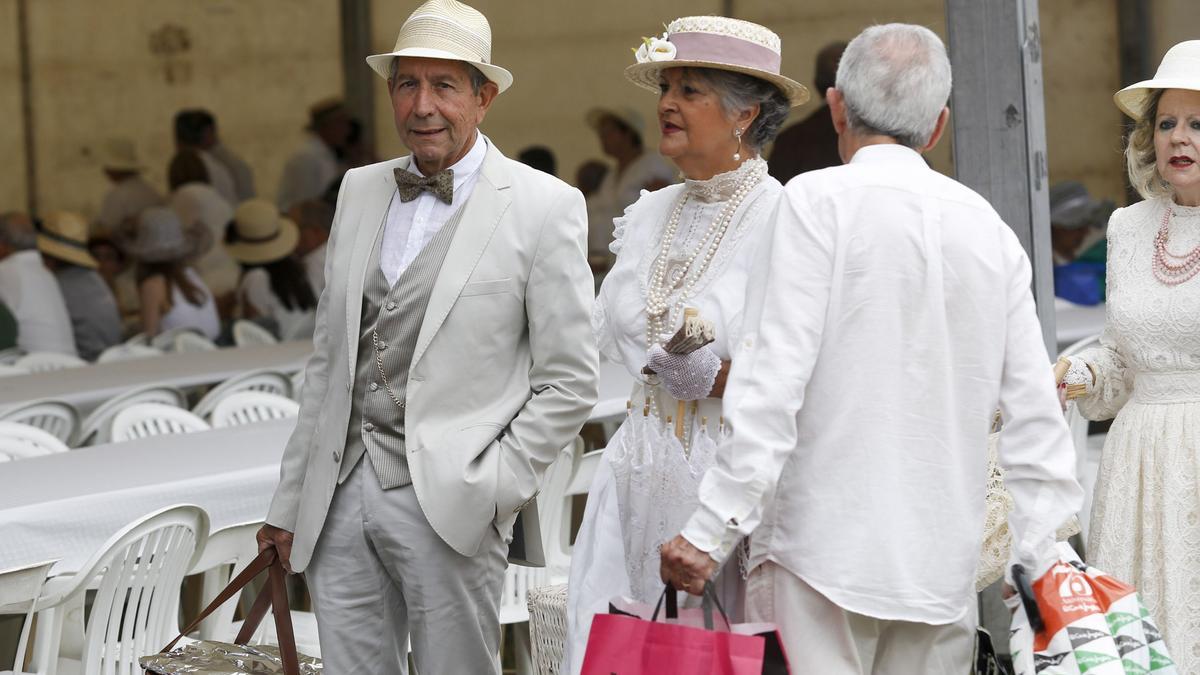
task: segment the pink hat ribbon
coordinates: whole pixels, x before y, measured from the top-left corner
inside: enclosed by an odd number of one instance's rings
[[[756,43],[731,36],[700,32],[672,33],[667,40],[676,47],[675,59],[683,61],[705,61],[752,68],[778,74],[781,66],[781,55],[766,47]]]

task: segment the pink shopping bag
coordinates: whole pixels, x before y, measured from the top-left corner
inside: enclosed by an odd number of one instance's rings
[[[731,625],[716,601],[710,585],[706,590],[704,601],[704,628],[697,626],[687,617],[680,619],[674,589],[667,589],[648,620],[639,612],[630,612],[628,605],[609,614],[597,615],[593,621],[582,668],[582,675],[783,675],[789,672],[778,636],[772,625]],[[723,622],[714,622],[712,611],[715,604]],[[658,618],[665,598],[666,619]]]

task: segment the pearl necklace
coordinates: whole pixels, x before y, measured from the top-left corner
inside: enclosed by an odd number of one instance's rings
[[[647,347],[660,344],[671,337],[671,316],[681,314],[684,302],[691,297],[693,290],[710,266],[732,222],[734,214],[749,193],[766,175],[766,162],[759,161],[752,166],[711,224],[699,244],[684,262],[682,274],[674,281],[668,280],[667,272],[671,248],[678,230],[683,211],[691,195],[685,189],[676,202],[663,232],[658,255],[654,261],[647,291]],[[680,291],[674,304],[670,304],[670,297],[678,288]]]
[[[1159,282],[1167,286],[1175,286],[1190,280],[1200,272],[1200,244],[1183,256],[1175,255],[1168,250],[1168,229],[1170,220],[1174,213],[1172,208],[1167,207],[1163,217],[1161,225],[1155,238],[1155,251],[1152,263],[1152,271]]]

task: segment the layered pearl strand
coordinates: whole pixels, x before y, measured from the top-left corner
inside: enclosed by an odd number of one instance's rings
[[[1159,282],[1167,286],[1175,286],[1190,280],[1200,272],[1200,246],[1195,247],[1189,252],[1182,256],[1175,255],[1168,250],[1168,241],[1169,223],[1174,213],[1172,208],[1168,207],[1164,214],[1161,225],[1155,238],[1155,251],[1152,263],[1152,271]]]

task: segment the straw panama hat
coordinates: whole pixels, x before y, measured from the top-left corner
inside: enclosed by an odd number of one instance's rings
[[[207,251],[213,243],[213,235],[203,223],[195,222],[185,227],[175,212],[168,206],[146,208],[139,216],[135,227],[130,231],[118,232],[118,246],[131,257],[150,263],[156,263],[198,257]]]
[[[88,224],[82,217],[72,212],[54,211],[44,217],[36,237],[38,249],[45,255],[84,267],[94,269],[98,267],[98,262],[90,253],[87,246]]]
[[[781,39],[773,31],[752,22],[717,16],[695,16],[676,19],[669,24],[663,36],[649,39],[635,52],[638,62],[624,69],[626,77],[636,85],[657,93],[659,74],[662,69],[674,67],[703,67],[742,73],[765,80],[779,88],[794,107],[809,101],[809,92],[805,86],[780,74],[781,54]]]
[[[140,171],[145,168],[138,160],[135,143],[127,138],[110,138],[103,142],[98,153],[99,162],[104,169],[119,171]]]
[[[231,257],[239,262],[249,264],[263,264],[273,262],[289,256],[295,250],[299,237],[299,229],[291,220],[282,216],[274,204],[266,199],[258,198],[245,201],[235,210],[233,227],[238,239],[234,242],[225,244],[226,249]]]
[[[1170,48],[1164,56],[1153,78],[1123,88],[1114,95],[1114,100],[1118,108],[1127,115],[1136,120],[1142,117],[1146,100],[1154,89],[1175,89],[1200,90],[1200,40],[1183,41]]]
[[[597,107],[589,110],[585,116],[586,123],[594,130],[598,130],[601,123],[606,117],[612,117],[620,121],[641,136],[645,136],[645,123],[642,116],[634,109],[627,107]]]
[[[455,0],[428,0],[411,14],[401,28],[392,52],[367,56],[366,63],[386,80],[389,76],[390,64],[394,58],[403,56],[463,61],[475,66],[503,92],[513,83],[513,76],[509,71],[491,63],[491,31],[489,22],[483,14],[471,7]]]

